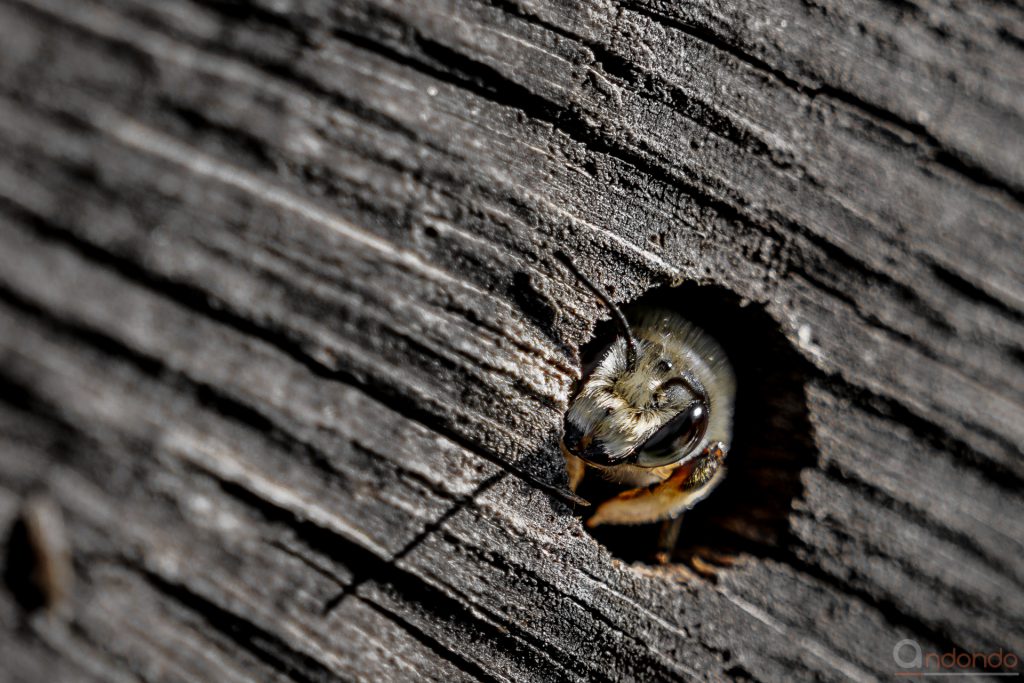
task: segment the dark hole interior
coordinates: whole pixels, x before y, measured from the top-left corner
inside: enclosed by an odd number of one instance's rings
[[[807,411],[805,385],[810,369],[783,334],[777,322],[758,304],[743,305],[737,296],[723,288],[688,284],[655,290],[624,308],[627,312],[637,306],[658,306],[673,309],[715,337],[728,354],[737,375],[737,391],[733,438],[726,461],[728,476],[709,497],[685,513],[672,561],[689,563],[695,556],[706,564],[742,555],[767,556],[790,544],[789,514],[795,501],[802,496],[801,470],[814,465],[817,457]],[[654,562],[662,523],[632,526],[608,525],[588,530],[616,556],[630,562]],[[581,351],[584,365],[617,334],[613,324],[606,322],[599,325],[593,338]],[[588,476],[578,493],[590,500],[599,500],[611,493],[602,481]]]
[[[27,611],[33,611],[45,605],[45,596],[34,578],[37,568],[37,559],[33,551],[27,526],[22,518],[17,518],[11,526],[5,544],[6,552],[3,561],[3,581],[17,602]]]

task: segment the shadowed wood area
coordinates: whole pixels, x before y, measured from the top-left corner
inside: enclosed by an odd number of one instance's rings
[[[15,681],[643,680],[870,680],[894,675],[893,646],[910,637],[926,652],[1024,650],[1024,8],[1013,2],[884,1],[414,0],[0,0],[0,533],[7,536],[30,492],[60,509],[76,578],[60,611],[33,609],[14,590],[0,589],[0,678]],[[595,541],[574,513],[557,442],[585,346],[608,333],[606,311],[553,255],[563,250],[617,301],[662,300],[704,325],[734,357],[740,386],[728,481],[685,519],[676,563],[652,567],[632,530]]]

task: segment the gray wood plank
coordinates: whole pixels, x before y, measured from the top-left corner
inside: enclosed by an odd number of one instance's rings
[[[793,680],[869,680],[893,675],[892,646],[907,637],[934,651],[1024,650],[1024,458],[1024,193],[1021,7],[997,2],[578,3],[574,0],[274,1],[5,0],[0,6],[0,523],[9,528],[27,492],[44,492],[63,510],[77,570],[69,617],[27,613],[11,593],[0,591],[0,653],[12,680]],[[563,250],[620,302],[656,296],[703,320],[734,356],[741,384],[737,431],[727,482],[687,518],[677,562],[663,568],[629,561],[643,549],[586,534],[572,507],[556,442],[584,346],[606,313],[553,256]],[[708,551],[721,560],[709,574],[687,560]]]

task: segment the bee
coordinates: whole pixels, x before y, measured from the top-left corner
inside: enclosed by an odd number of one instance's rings
[[[725,352],[712,337],[672,310],[656,307],[641,307],[630,310],[628,318],[594,283],[584,276],[566,256],[560,259],[609,308],[620,334],[582,370],[577,390],[566,413],[560,446],[566,461],[570,489],[575,493],[584,478],[593,474],[625,490],[598,504],[586,523],[590,527],[607,524],[640,524],[663,521],[659,558],[665,561],[678,536],[682,513],[701,501],[723,480],[726,470],[724,463],[731,438],[735,395],[735,375]]]

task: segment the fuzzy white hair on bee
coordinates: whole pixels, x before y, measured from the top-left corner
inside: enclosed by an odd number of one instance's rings
[[[570,487],[574,492],[588,469],[598,471],[602,477],[632,488],[601,504],[587,522],[591,527],[600,524],[631,524],[673,519],[705,497],[725,477],[724,461],[731,438],[736,385],[731,363],[716,340],[676,312],[658,307],[635,307],[627,318],[618,307],[565,256],[561,259],[608,308],[619,329],[619,335],[582,371],[578,389],[565,416],[563,437],[560,444],[567,463]]]
[[[731,435],[735,380],[731,366],[723,350],[713,338],[674,312],[662,309],[640,309],[629,317],[637,351],[631,364],[626,339],[621,337],[615,340],[581,379],[580,387],[566,415],[564,444],[570,453],[593,465],[607,467],[628,464],[644,467],[659,467],[695,457],[711,442],[729,443]]]

